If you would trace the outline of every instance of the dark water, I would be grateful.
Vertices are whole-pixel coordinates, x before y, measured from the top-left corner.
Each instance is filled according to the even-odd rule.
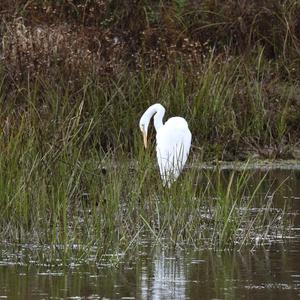
[[[136,254],[122,260],[118,267],[114,268],[105,264],[64,267],[59,265],[55,267],[39,266],[35,264],[21,264],[10,262],[5,254],[6,249],[2,248],[0,256],[0,299],[300,299],[300,218],[296,215],[295,224],[290,236],[284,240],[275,240],[264,246],[246,249],[240,252],[203,250],[199,251],[162,248],[144,243]],[[264,185],[265,190],[275,187],[282,186],[275,200],[279,208],[286,199],[291,199],[291,211],[295,212],[300,211],[300,170],[273,170],[269,174]],[[256,171],[258,179],[265,171]]]

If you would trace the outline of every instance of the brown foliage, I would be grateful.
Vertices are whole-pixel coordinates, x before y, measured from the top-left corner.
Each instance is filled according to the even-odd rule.
[[[54,75],[60,72],[67,77],[80,77],[90,73],[100,74],[103,76],[115,72],[122,66],[121,55],[124,45],[119,41],[113,38],[109,30],[95,30],[92,28],[77,28],[73,26],[61,24],[57,25],[27,26],[22,22],[18,20],[6,26],[6,32],[3,38],[3,56],[8,72],[18,79],[28,73],[34,77],[40,74],[48,76]]]
[[[112,75],[129,66],[134,69],[145,66],[150,68],[169,64],[197,65],[201,64],[202,59],[213,47],[215,52],[229,51],[232,55],[249,53],[262,46],[267,59],[282,60],[291,68],[298,67],[297,58],[300,53],[300,4],[295,0],[278,1],[272,0],[250,0],[228,1],[206,0],[202,1],[192,0],[157,1],[79,0],[39,1],[3,0],[0,5],[2,45],[2,60],[6,69],[14,80],[29,76],[34,77],[38,75],[52,76],[57,73],[62,74],[72,80],[90,74],[101,76]]]

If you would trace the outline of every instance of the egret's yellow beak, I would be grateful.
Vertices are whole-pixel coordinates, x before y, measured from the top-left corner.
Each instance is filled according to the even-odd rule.
[[[143,129],[142,134],[143,132],[143,139],[145,150],[147,147],[147,131],[146,133]]]

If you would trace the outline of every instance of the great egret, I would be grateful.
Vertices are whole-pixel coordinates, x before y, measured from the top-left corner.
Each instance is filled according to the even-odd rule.
[[[169,188],[173,182],[178,178],[187,160],[191,144],[191,138],[192,136],[185,119],[181,117],[173,117],[169,119],[163,125],[163,118],[165,113],[165,109],[161,104],[157,103],[152,105],[145,111],[140,120],[139,125],[141,132],[142,130],[144,145],[147,149],[147,138],[148,126],[151,118],[154,114],[154,125],[156,132],[156,149],[157,159],[164,187],[167,184]]]

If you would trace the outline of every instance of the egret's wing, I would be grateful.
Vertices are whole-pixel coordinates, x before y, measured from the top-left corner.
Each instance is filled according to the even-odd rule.
[[[158,164],[160,169],[160,172],[164,185],[168,183],[169,187],[171,183],[177,179],[183,168],[186,162],[189,152],[191,144],[191,134],[189,130],[186,122],[184,119],[177,117],[168,120],[162,128],[158,131],[157,136],[157,148],[156,146]]]

